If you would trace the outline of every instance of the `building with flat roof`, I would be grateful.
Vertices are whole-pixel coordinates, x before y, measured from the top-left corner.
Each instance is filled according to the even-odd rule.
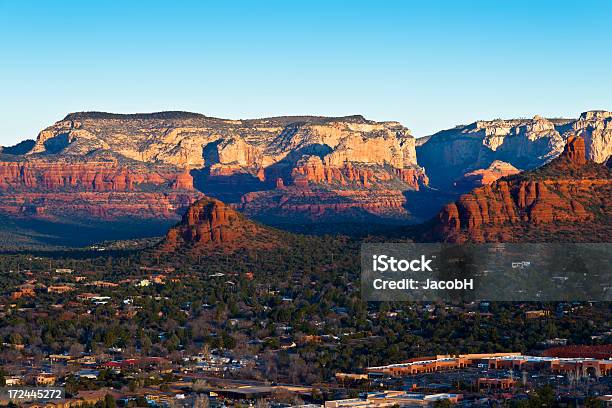
[[[518,353],[493,353],[489,354],[469,354],[453,356],[443,355],[413,359],[400,363],[366,368],[366,372],[370,375],[382,375],[397,377],[455,369],[459,369],[477,365],[486,367],[490,369],[523,370],[533,371],[540,370],[549,370],[555,373],[562,374],[574,373],[579,375],[606,376],[612,374],[612,360],[588,358],[568,358],[533,356],[525,356]]]
[[[517,384],[516,380],[509,378],[478,378],[476,384],[478,389],[494,389],[505,390],[513,388]]]
[[[564,374],[573,373],[581,375],[604,376],[612,374],[612,360],[608,360],[589,358],[568,358],[537,356],[509,356],[503,357],[487,359],[488,367],[492,369],[536,370],[541,369],[547,369],[558,374]]]
[[[406,375],[429,373],[446,370],[461,369],[476,364],[481,361],[492,358],[521,355],[518,353],[491,353],[489,354],[469,354],[453,356],[447,355],[441,355],[411,359],[405,362],[401,363],[375,367],[370,367],[366,368],[366,372],[370,374],[387,375],[394,377],[400,377]]]
[[[365,398],[359,398],[325,401],[325,408],[372,408],[397,406],[402,407],[407,407],[428,406],[433,405],[436,401],[447,400],[454,404],[461,400],[462,394],[450,394],[446,393],[434,394],[429,394],[413,393],[401,391],[385,391],[381,392],[369,392]]]

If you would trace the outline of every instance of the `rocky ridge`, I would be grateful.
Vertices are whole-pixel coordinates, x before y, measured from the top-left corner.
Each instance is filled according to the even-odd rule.
[[[598,163],[605,163],[612,153],[612,112],[604,111],[588,111],[581,114],[578,119],[548,119],[538,116],[531,119],[523,119],[480,121],[436,133],[417,146],[418,163],[425,168],[433,186],[440,188],[451,188],[454,182],[465,174],[480,169],[487,169],[494,160],[501,160],[523,170],[534,169],[547,163],[562,153],[566,140],[573,136],[580,136],[585,140],[586,158]]]
[[[190,169],[196,188],[208,195],[222,199],[257,216],[260,211],[268,213],[278,207],[267,208],[268,204],[290,201],[296,204],[290,208],[278,208],[278,214],[289,210],[311,215],[315,218],[322,213],[321,207],[341,218],[346,205],[310,206],[317,195],[330,199],[335,196],[341,197],[339,204],[350,202],[362,211],[375,211],[374,217],[393,212],[395,216],[409,218],[410,214],[401,207],[405,201],[403,192],[417,190],[427,183],[427,176],[416,163],[415,140],[407,129],[397,122],[373,122],[358,116],[334,118],[302,116],[247,120],[225,120],[184,112],[166,112],[151,114],[117,115],[93,112],[71,114],[41,132],[28,156],[38,157],[51,154],[76,159],[106,151],[116,157],[152,165],[166,165]],[[381,191],[394,197],[379,199]],[[390,208],[384,208],[388,202],[394,202]]]
[[[541,168],[512,176],[502,178],[488,186],[477,188],[444,207],[435,220],[432,230],[426,235],[426,239],[433,239],[451,242],[503,242],[524,241],[607,242],[612,231],[612,172],[608,167],[587,159],[587,149],[583,137],[570,136],[561,156]]]
[[[374,122],[359,116],[335,117],[296,116],[248,120],[226,120],[185,112],[170,112],[124,115],[95,112],[72,113],[40,133],[35,141],[28,141],[0,150],[0,215],[31,218],[76,217],[118,221],[123,218],[178,220],[189,205],[203,194],[222,200],[250,217],[284,224],[320,222],[418,222],[428,219],[438,211],[442,202],[447,202],[472,187],[489,184],[520,169],[533,169],[551,161],[561,153],[567,139],[578,136],[585,140],[585,158],[598,162],[610,161],[612,112],[588,111],[577,120],[544,118],[480,121],[416,140],[399,122]]]
[[[70,115],[40,133],[30,154],[43,153],[60,153],[64,155],[82,156],[98,150],[109,150],[128,158],[149,163],[161,163],[194,169],[209,167],[213,173],[227,167],[233,171],[238,168],[256,175],[258,170],[266,168],[274,164],[292,164],[304,155],[313,154],[325,157],[327,165],[341,165],[346,162],[381,164],[387,163],[397,168],[416,164],[414,139],[408,130],[396,122],[376,122],[367,120],[360,116],[334,118],[312,117],[285,117],[249,120],[229,120],[213,118],[186,112],[166,112],[150,114],[120,115],[91,112],[83,112]]]

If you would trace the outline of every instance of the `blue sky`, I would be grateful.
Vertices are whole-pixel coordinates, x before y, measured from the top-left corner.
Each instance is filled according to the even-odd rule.
[[[167,110],[187,110],[224,118],[248,118],[296,114],[338,115],[361,114],[373,120],[398,120],[419,136],[479,119],[541,115],[574,117],[586,109],[612,109],[612,1],[353,1],[100,1],[32,1],[0,0],[0,144],[7,145],[36,136],[38,131],[73,111],[96,110],[125,113]]]

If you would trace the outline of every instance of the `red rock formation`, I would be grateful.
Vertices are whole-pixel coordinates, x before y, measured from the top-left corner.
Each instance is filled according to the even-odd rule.
[[[67,218],[77,217],[88,219],[97,219],[116,220],[125,218],[148,219],[177,219],[198,196],[191,192],[142,192],[135,191],[131,192],[27,192],[5,196],[0,196],[0,214],[22,217]]]
[[[499,180],[491,185],[478,188],[460,197],[456,202],[446,205],[439,214],[434,229],[434,236],[443,240],[455,242],[472,241],[480,242],[489,241],[517,241],[533,237],[537,239],[553,239],[562,230],[565,234],[573,232],[571,239],[581,239],[580,232],[588,228],[601,232],[610,229],[612,224],[612,190],[611,171],[605,166],[586,161],[585,156],[584,141],[580,138],[570,138],[562,156],[542,168]],[[585,233],[581,236],[583,241],[598,241],[597,236]]]
[[[586,147],[586,158],[597,163],[605,163],[612,154],[612,112],[602,111],[589,111],[581,114],[578,119],[546,119],[536,115],[533,119],[518,119],[483,121],[478,121],[468,125],[457,126],[451,129],[441,131],[425,139],[416,142],[419,165],[424,166],[435,188],[449,188],[466,173],[476,168],[484,168],[493,161],[502,160],[524,170],[530,170],[540,167],[562,154],[565,143],[570,137],[583,137]]]
[[[344,186],[349,185],[359,187],[372,187],[372,185],[392,180],[393,178],[397,178],[407,184],[407,187],[418,190],[421,185],[425,185],[429,182],[422,168],[417,167],[400,169],[395,167],[388,169],[378,166],[356,166],[348,162],[341,167],[325,165],[319,157],[315,156],[311,156],[304,160],[301,160],[293,170],[291,175],[294,183],[301,186],[306,184],[304,181],[311,183],[322,184],[338,184]]]
[[[239,248],[269,248],[278,245],[278,232],[269,228],[264,227],[249,220],[229,206],[218,200],[205,197],[192,204],[184,215],[181,222],[169,230],[164,241],[160,245],[159,250],[167,252],[185,251],[190,252],[202,252],[214,249],[220,249],[226,251],[232,251]]]
[[[186,167],[185,171],[176,175],[172,183],[172,188],[174,189],[193,190],[194,188],[193,182],[193,178],[189,172],[189,171]]]
[[[409,214],[404,207],[406,200],[402,192],[397,190],[379,190],[373,191],[348,189],[344,190],[325,191],[310,189],[304,178],[299,180],[305,180],[303,185],[288,186],[281,190],[253,192],[245,194],[237,208],[249,215],[273,214],[304,218],[312,221],[327,217],[331,217],[337,221],[342,220],[345,216],[352,221],[358,220],[355,211],[375,217],[394,218],[408,218]]]
[[[332,203],[331,196],[339,190],[354,190],[355,202],[362,200],[360,189],[368,191],[369,198],[356,206],[380,208],[386,201],[396,202],[403,200],[403,192],[417,190],[428,182],[423,169],[417,165],[414,140],[409,130],[397,122],[374,122],[359,116],[327,118],[306,116],[294,117],[280,117],[252,120],[225,120],[184,112],[163,112],[151,114],[120,115],[97,112],[83,112],[72,114],[41,131],[36,140],[15,148],[0,148],[5,156],[11,156],[0,171],[0,196],[21,192],[124,192],[145,190],[162,192],[192,190],[191,175],[176,169],[188,168],[195,175],[197,188],[204,193],[237,204],[243,194],[267,189],[273,197],[282,189],[287,195],[304,188],[322,192],[325,208],[345,208],[352,199],[342,192],[340,201]],[[378,191],[395,189],[393,199],[376,199]],[[44,212],[40,206],[24,212],[35,215]],[[296,208],[309,207],[309,203],[293,203]],[[46,215],[58,210],[48,204]],[[164,174],[160,168],[171,168],[170,174]],[[98,163],[101,157],[115,162]]]
[[[575,165],[581,166],[586,163],[586,149],[583,137],[570,136],[567,140],[562,156],[567,160]]]
[[[394,169],[395,173],[401,180],[405,182],[415,190],[418,191],[422,185],[428,185],[429,180],[423,168],[405,168],[403,169]]]
[[[411,215],[405,208],[406,201],[405,192],[410,190],[417,191],[429,181],[421,167],[398,168],[373,165],[359,165],[348,162],[339,167],[326,164],[317,156],[308,156],[299,161],[292,171],[289,185],[277,182],[277,189],[251,192],[243,195],[240,203],[235,206],[251,216],[278,214],[286,218],[307,219],[313,221],[326,217],[334,217],[338,220],[343,219],[350,219],[354,221],[366,215],[376,217],[409,219]]]
[[[89,162],[65,163],[34,161],[24,162],[0,162],[0,190],[16,190],[20,191],[41,189],[50,190],[58,190],[73,189],[102,192],[107,191],[129,191],[134,190],[136,184],[169,185],[174,189],[193,190],[193,181],[189,173],[166,169],[161,171],[134,170],[111,162]]]
[[[192,178],[188,172],[177,170],[164,165],[155,168],[121,165],[115,162],[52,162],[45,160],[0,162],[0,213],[22,216],[47,217],[69,217],[73,216],[109,219],[124,218],[177,218],[200,194],[194,190]]]
[[[505,162],[496,160],[491,165],[486,168],[474,170],[463,175],[460,179],[455,182],[456,187],[464,190],[469,190],[473,188],[489,185],[501,178],[519,173],[521,171],[510,164]]]

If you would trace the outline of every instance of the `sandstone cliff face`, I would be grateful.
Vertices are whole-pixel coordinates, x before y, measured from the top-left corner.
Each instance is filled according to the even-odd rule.
[[[17,161],[0,161],[0,213],[17,216],[70,217],[74,216],[106,219],[133,218],[156,218],[177,219],[185,208],[200,195],[194,190],[191,176],[186,171],[166,166],[154,168],[142,166],[128,166],[113,162],[67,162],[59,160],[53,161],[41,159],[26,159]]]
[[[377,190],[375,195],[368,191],[352,190],[329,191],[293,186],[272,191],[252,192],[244,195],[241,202],[235,206],[250,217],[256,217],[269,222],[297,223],[318,221],[323,222],[354,222],[375,221],[379,222],[410,219],[411,215],[405,207],[406,199],[402,193],[397,190]]]
[[[340,197],[336,204],[346,203],[352,194],[357,207],[365,199],[369,207],[378,209],[391,200],[381,197],[380,191],[387,191],[394,196],[392,203],[405,201],[404,192],[417,190],[429,182],[423,170],[416,163],[415,140],[407,129],[397,122],[373,122],[358,116],[335,118],[311,117],[286,117],[252,120],[224,120],[183,112],[166,112],[155,114],[117,115],[92,112],[72,114],[41,132],[29,156],[38,157],[50,154],[79,159],[102,151],[137,162],[155,165],[167,165],[194,170],[195,186],[206,194],[237,204],[248,202],[251,211],[267,211],[264,203],[271,203],[270,196],[285,196],[295,203],[294,211],[302,211],[308,214],[321,213],[309,207],[317,194],[329,200],[334,196]],[[342,211],[345,205],[331,205],[329,212]],[[303,189],[310,189],[309,199],[299,202],[304,198]],[[252,194],[243,200],[242,195],[265,190],[267,194]],[[408,212],[401,210],[401,216],[409,217]]]
[[[397,122],[374,122],[359,116],[333,118],[303,116],[245,120],[225,120],[184,112],[164,112],[152,114],[119,115],[95,112],[72,114],[40,132],[36,141],[5,149],[0,154],[0,213],[39,217],[75,213],[111,219],[124,216],[177,218],[201,192],[220,199],[254,217],[285,217],[286,221],[307,219],[313,221],[325,218],[342,221],[380,219],[419,221],[430,218],[441,207],[432,204],[432,198],[455,196],[469,187],[489,184],[520,169],[536,168],[558,156],[568,138],[579,135],[585,139],[585,157],[603,163],[610,155],[610,112],[592,111],[582,114],[578,120],[533,118],[533,119],[481,121],[415,140],[408,129]],[[428,187],[431,178],[437,190]]]
[[[200,168],[217,164],[238,166],[248,170],[255,170],[286,160],[298,160],[302,153],[320,154],[327,157],[328,164],[337,165],[346,162],[389,164],[399,169],[406,165],[416,165],[414,141],[408,130],[396,122],[373,122],[358,116],[339,118],[301,117],[287,117],[252,120],[228,120],[206,117],[202,115],[183,112],[165,112],[154,114],[116,115],[92,112],[72,114],[41,132],[30,154],[43,153],[61,153],[65,155],[84,155],[100,149],[110,150],[131,159],[151,163],[161,163],[191,168]]]
[[[68,221],[73,219],[99,221],[109,221],[113,223],[130,222],[141,220],[159,221],[166,220],[177,220],[190,204],[201,195],[188,192],[148,192],[144,191],[98,192],[74,191],[70,192],[26,192],[0,197],[0,214],[19,218],[30,217],[52,221]]]
[[[420,167],[386,168],[374,165],[354,165],[349,161],[345,161],[338,164],[325,163],[317,156],[304,156],[296,165],[292,170],[291,177],[293,184],[304,186],[309,183],[320,184],[338,184],[342,186],[352,186],[365,188],[380,184],[394,180],[398,180],[404,182],[411,188],[418,191],[419,187],[428,183],[427,177]]]
[[[71,189],[102,192],[107,191],[132,191],[146,185],[153,186],[165,186],[173,190],[193,190],[193,182],[189,173],[175,169],[165,169],[161,171],[145,169],[135,169],[109,162],[66,163],[59,162],[36,161],[31,160],[19,162],[0,162],[0,191],[14,190],[22,192],[29,190],[58,190],[63,191]]]
[[[586,155],[587,159],[599,163],[604,163],[612,156],[612,112],[602,111],[590,111],[582,114],[578,120],[572,124],[572,130],[568,131],[567,135],[574,135],[584,137],[586,145]]]
[[[521,169],[534,169],[550,161],[561,154],[566,140],[572,136],[582,136],[586,141],[587,158],[598,163],[604,163],[612,152],[611,113],[602,111],[590,111],[582,114],[579,119],[546,119],[536,115],[533,119],[526,119],[479,121],[469,125],[439,132],[431,136],[417,147],[418,163],[424,167],[434,187],[450,188],[455,180],[472,171],[487,168],[494,160],[501,160]]]
[[[279,233],[269,228],[264,227],[249,220],[229,206],[218,200],[205,197],[192,204],[182,218],[181,222],[169,230],[163,242],[159,245],[158,250],[164,252],[201,253],[214,250],[233,251],[239,248],[256,248],[261,249],[279,246]]]
[[[403,219],[407,220],[414,218],[406,208],[406,191],[417,191],[427,185],[428,180],[421,168],[415,166],[399,168],[369,164],[356,164],[346,161],[336,165],[322,159],[318,156],[303,156],[296,164],[288,178],[288,183],[282,178],[277,179],[276,189],[271,190],[245,193],[236,207],[253,217],[269,218],[271,216],[288,220],[292,218],[309,221],[328,219],[336,222],[351,221],[362,221],[368,219]]]
[[[452,242],[474,241],[479,242],[502,242],[538,240],[544,241],[561,239],[594,242],[607,239],[612,229],[612,173],[607,167],[586,160],[586,148],[583,138],[571,136],[561,156],[540,169],[501,179],[491,185],[478,188],[460,197],[456,202],[446,205],[437,217],[433,237]]]

